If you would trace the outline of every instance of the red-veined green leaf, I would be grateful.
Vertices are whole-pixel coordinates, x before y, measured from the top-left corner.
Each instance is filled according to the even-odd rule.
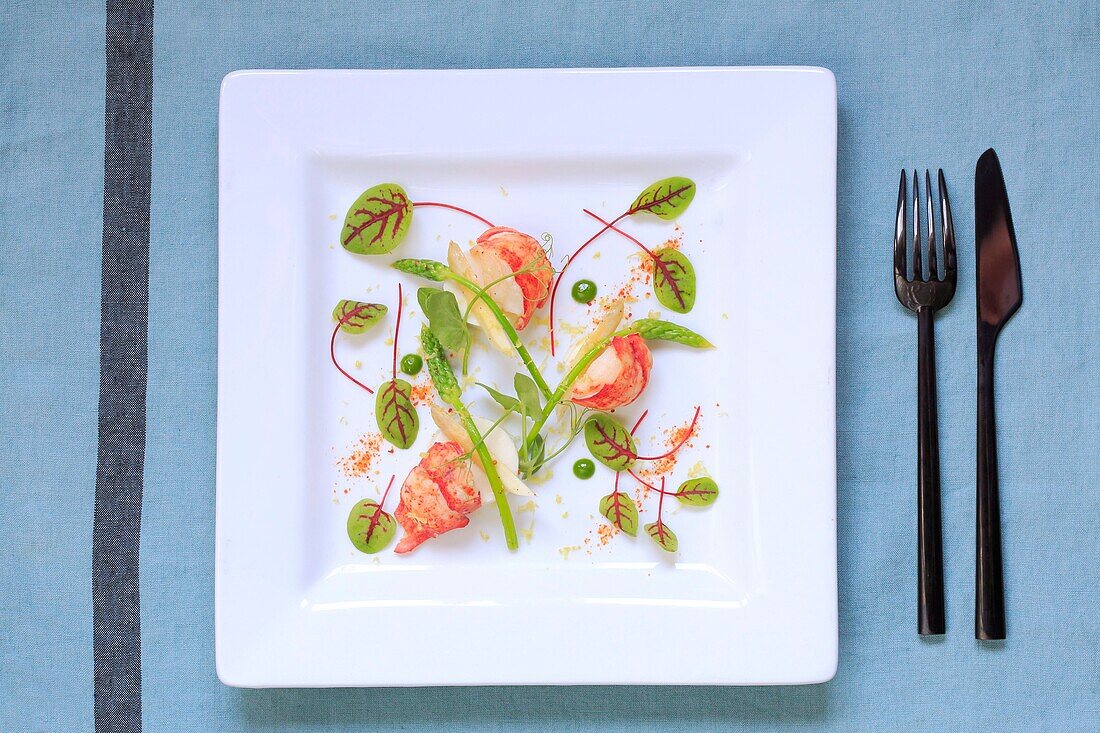
[[[620,471],[630,468],[635,462],[637,455],[636,447],[633,438],[628,430],[614,418],[604,413],[598,413],[588,420],[584,429],[585,441],[593,457],[613,470]]]
[[[646,532],[654,542],[664,550],[671,553],[676,552],[678,548],[678,542],[676,536],[668,526],[663,521],[659,520],[656,522],[646,524],[644,528]]]
[[[387,253],[396,247],[407,233],[412,217],[412,205],[402,187],[391,182],[370,187],[358,197],[348,210],[341,233],[341,245],[352,253],[374,255]]]
[[[648,212],[666,220],[673,219],[685,210],[693,200],[696,190],[694,182],[687,178],[676,176],[657,181],[645,189],[635,200],[627,212],[632,215],[639,212]]]
[[[407,381],[400,379],[394,379],[384,382],[378,389],[376,395],[376,417],[380,432],[387,441],[399,448],[406,449],[412,445],[417,436],[419,425],[417,413],[412,401],[412,387]]]
[[[699,477],[684,481],[675,493],[675,497],[683,504],[691,506],[708,506],[714,503],[718,496],[719,490],[715,481],[709,477]]]
[[[339,324],[340,330],[352,334],[360,334],[366,331],[381,321],[388,311],[387,305],[368,303],[347,299],[343,299],[338,302],[333,311],[332,316]]]
[[[347,522],[347,530],[349,538],[356,549],[368,554],[378,553],[390,544],[396,533],[396,524],[393,516],[383,510],[378,503],[370,499],[364,499],[355,504],[350,513]]]
[[[615,491],[601,499],[599,506],[600,512],[613,526],[632,536],[636,536],[638,525],[638,511],[635,503],[629,495],[619,491]]]
[[[696,297],[696,278],[693,266],[687,257],[679,250],[668,247],[654,251],[654,276],[653,285],[656,298],[664,306],[678,313],[687,313],[693,308]]]

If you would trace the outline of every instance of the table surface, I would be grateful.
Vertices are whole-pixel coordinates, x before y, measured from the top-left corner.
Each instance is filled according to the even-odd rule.
[[[148,421],[141,556],[144,725],[155,731],[510,730],[970,730],[1084,731],[1100,721],[1100,619],[1094,598],[1100,582],[1100,298],[1100,258],[1093,240],[1100,229],[1100,4],[1080,1],[1042,9],[1023,3],[744,2],[663,4],[620,2],[461,3],[445,0],[374,3],[370,11],[344,4],[271,0],[261,3],[161,3],[155,17]],[[222,75],[239,68],[339,68],[816,64],[834,70],[839,84],[838,309],[837,347],[840,604],[840,669],[834,682],[801,688],[457,688],[408,690],[246,691],[221,686],[212,663],[216,322],[216,131],[218,88]],[[7,553],[0,591],[0,726],[11,731],[92,730],[91,537],[96,464],[104,116],[104,6],[97,2],[44,3],[9,1],[0,49],[0,536]],[[915,320],[896,303],[890,283],[892,221],[901,167],[944,167],[959,231],[960,287],[937,323],[948,636],[927,641],[914,634]],[[974,501],[974,297],[971,181],[974,162],[989,145],[997,148],[1006,172],[1023,267],[1025,304],[1002,336],[997,374],[1009,640],[979,644],[972,636]]]

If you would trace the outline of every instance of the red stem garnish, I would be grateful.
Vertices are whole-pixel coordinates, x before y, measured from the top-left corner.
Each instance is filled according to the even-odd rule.
[[[555,355],[556,344],[554,326],[554,317],[556,294],[566,271],[573,261],[583,250],[620,220],[632,214],[632,211],[626,211],[609,224],[605,222],[605,226],[579,247],[566,261],[558,274],[550,293],[549,324],[549,333],[551,356]]]
[[[636,517],[627,517],[628,505],[624,502],[630,502],[629,497],[618,489],[621,472],[616,472],[613,491],[608,498],[610,500],[606,510],[605,517],[617,528],[632,534],[637,525]],[[630,524],[630,529],[625,525]]]
[[[655,269],[659,269],[664,278],[667,283],[674,284],[678,282],[671,272],[667,263],[633,236],[614,226],[614,222],[609,223],[588,209],[584,209],[584,212],[596,220],[605,224],[612,230],[636,244],[639,247],[651,258],[654,263]],[[678,286],[675,286],[675,295],[681,307],[685,305],[683,296]]]
[[[654,461],[669,457],[677,451],[693,436],[697,422],[699,418],[701,410],[701,406],[696,406],[694,415],[686,433],[678,443],[666,452],[656,456],[647,456],[635,455],[636,460]]]
[[[389,493],[395,481],[396,476],[394,473],[391,477],[388,483],[387,487],[379,504],[380,509],[384,506]]]
[[[397,314],[394,337],[393,350],[392,373],[392,381],[396,381],[398,342],[399,333],[401,322],[403,296],[401,283],[399,281],[398,286],[398,295]]]
[[[563,266],[556,279],[550,297],[549,324],[550,351],[552,356],[556,355],[555,350],[554,311],[558,287],[568,267],[577,256],[590,244],[624,218],[643,211],[651,211],[683,194],[687,186],[674,190],[670,187],[666,195],[647,201],[638,201],[623,213],[610,222],[597,218],[604,223],[604,227],[578,248],[568,259]],[[641,247],[652,255],[641,243],[634,240]],[[590,215],[595,216],[586,210]],[[654,257],[655,261],[659,259]]]
[[[637,239],[623,230],[615,226],[615,222],[608,222],[590,210],[586,208],[582,210],[589,216],[606,225],[607,228],[621,235],[634,243],[652,258],[657,259],[655,254],[647,247]]]
[[[493,223],[486,219],[466,209],[453,205],[444,203],[427,201],[413,202],[413,207],[439,207],[463,213],[483,223],[490,228],[494,227]]]
[[[665,533],[662,516],[663,512],[663,501],[666,494],[665,487],[665,477],[661,476],[661,486],[659,492],[659,500],[657,522],[656,520],[658,536],[662,542],[662,546],[665,537]]]
[[[373,507],[373,512],[370,516],[363,514],[359,515],[357,519],[369,519],[369,524],[364,533],[364,540],[369,543],[375,530],[379,527],[383,515],[390,516],[384,510],[384,506],[390,490],[392,487],[396,477],[395,473],[390,479],[386,489],[380,502]]]
[[[630,434],[633,435],[648,414],[649,410],[647,409],[641,413],[641,414],[633,426],[630,430]],[[619,480],[621,475],[621,471],[617,471],[615,474],[615,478],[613,495],[617,495],[619,492]],[[626,470],[636,479],[648,487],[649,485],[629,469]]]
[[[603,423],[595,421],[594,426],[599,438],[592,441],[591,447],[601,447],[605,446],[613,452],[608,460],[623,458],[624,457],[631,461],[636,459],[636,452],[629,444],[629,440],[620,439],[617,430],[609,432]]]
[[[397,384],[398,380],[396,376],[398,347],[403,304],[403,293],[401,283],[398,283],[398,294],[397,317],[393,339],[392,375],[390,382],[382,385],[379,399],[383,404],[383,414],[393,410],[393,416],[386,424],[385,429],[392,429],[395,422],[403,443],[407,438],[407,426],[400,415],[404,414],[406,419],[412,419],[414,416],[410,407],[401,403],[400,398],[403,393]]]
[[[641,484],[646,488],[656,492],[662,492],[663,490],[654,485],[649,483],[642,478],[631,469],[627,469],[627,472]],[[670,495],[675,495],[675,492],[670,492],[664,491],[663,493]]]
[[[655,486],[649,483],[642,478],[631,469],[627,469],[628,473],[640,483],[648,489],[656,491],[657,489]]]
[[[701,408],[697,405],[693,419],[685,436],[677,445],[664,454],[652,458],[648,458],[637,456],[637,460],[658,460],[670,456],[682,447],[686,442],[692,436],[699,417]],[[648,489],[659,492],[663,495],[667,493],[673,496],[675,492],[664,492],[662,476],[662,488],[658,488],[645,480],[632,470],[628,468],[627,471],[632,477]],[[631,430],[632,436],[648,413],[646,409],[642,414]]]
[[[701,409],[698,405],[691,422],[682,438],[666,452],[655,456],[642,456],[629,443],[633,442],[626,439],[621,439],[615,431],[609,432],[601,422],[595,422],[595,428],[599,438],[592,441],[592,446],[606,447],[614,451],[613,458],[625,457],[630,460],[657,461],[671,456],[682,447],[693,436]],[[630,432],[631,437],[648,410],[638,421]]]
[[[338,362],[335,353],[335,341],[341,327],[345,323],[352,317],[354,317],[354,312],[346,316],[338,322],[333,331],[330,341],[330,357],[337,370],[352,382],[365,390],[370,394],[374,394],[374,390],[358,380],[345,370]]]

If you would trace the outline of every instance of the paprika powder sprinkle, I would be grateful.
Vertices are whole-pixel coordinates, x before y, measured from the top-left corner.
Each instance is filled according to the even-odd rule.
[[[370,432],[362,435],[353,445],[351,452],[338,460],[337,465],[346,477],[357,478],[365,477],[369,472],[374,461],[378,456],[382,441],[381,433]]]

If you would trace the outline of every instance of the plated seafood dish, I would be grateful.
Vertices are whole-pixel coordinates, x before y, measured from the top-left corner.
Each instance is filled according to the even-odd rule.
[[[702,471],[677,476],[675,454],[703,431],[701,397],[686,409],[677,426],[652,426],[646,410],[628,426],[616,411],[636,403],[643,407],[651,373],[661,368],[661,349],[715,349],[707,337],[675,322],[676,315],[691,312],[696,300],[696,273],[676,227],[666,241],[655,247],[627,233],[619,224],[629,217],[655,217],[672,225],[695,197],[695,182],[681,176],[653,182],[612,219],[583,208],[593,222],[593,234],[555,266],[550,233],[539,236],[495,223],[454,203],[414,200],[395,182],[370,187],[350,204],[341,229],[340,244],[349,256],[368,257],[394,252],[402,244],[416,211],[432,207],[475,220],[485,229],[466,245],[440,239],[440,259],[402,258],[389,263],[404,275],[390,303],[346,297],[335,304],[329,354],[333,367],[374,401],[374,450],[409,451],[406,475],[390,475],[380,498],[358,499],[347,516],[348,542],[369,555],[390,549],[403,556],[438,536],[468,527],[473,512],[496,512],[504,544],[510,551],[520,548],[513,503],[536,497],[539,479],[575,440],[583,441],[590,456],[576,460],[571,471],[580,492],[599,470],[612,490],[592,490],[591,503],[605,525],[604,536],[648,537],[658,549],[675,554],[679,540],[667,520],[665,505],[704,508],[718,500],[718,483]],[[649,289],[644,298],[661,307],[637,318],[638,304],[612,284],[570,278],[570,264],[595,241],[610,234],[628,243],[620,268]],[[378,385],[361,381],[340,355],[355,344],[366,357],[386,365],[388,374]],[[489,357],[514,365],[511,384],[487,384],[477,380],[477,359]],[[591,322],[567,329],[556,315],[556,301],[565,294],[591,311]],[[664,428],[668,446],[652,454],[639,448],[638,431]],[[389,320],[393,335],[383,351],[363,337]],[[435,433],[427,450],[418,454],[410,450],[422,429],[425,412]],[[469,405],[471,391],[489,399],[493,414],[474,414]],[[641,523],[638,508],[649,501],[656,505],[652,522]]]

